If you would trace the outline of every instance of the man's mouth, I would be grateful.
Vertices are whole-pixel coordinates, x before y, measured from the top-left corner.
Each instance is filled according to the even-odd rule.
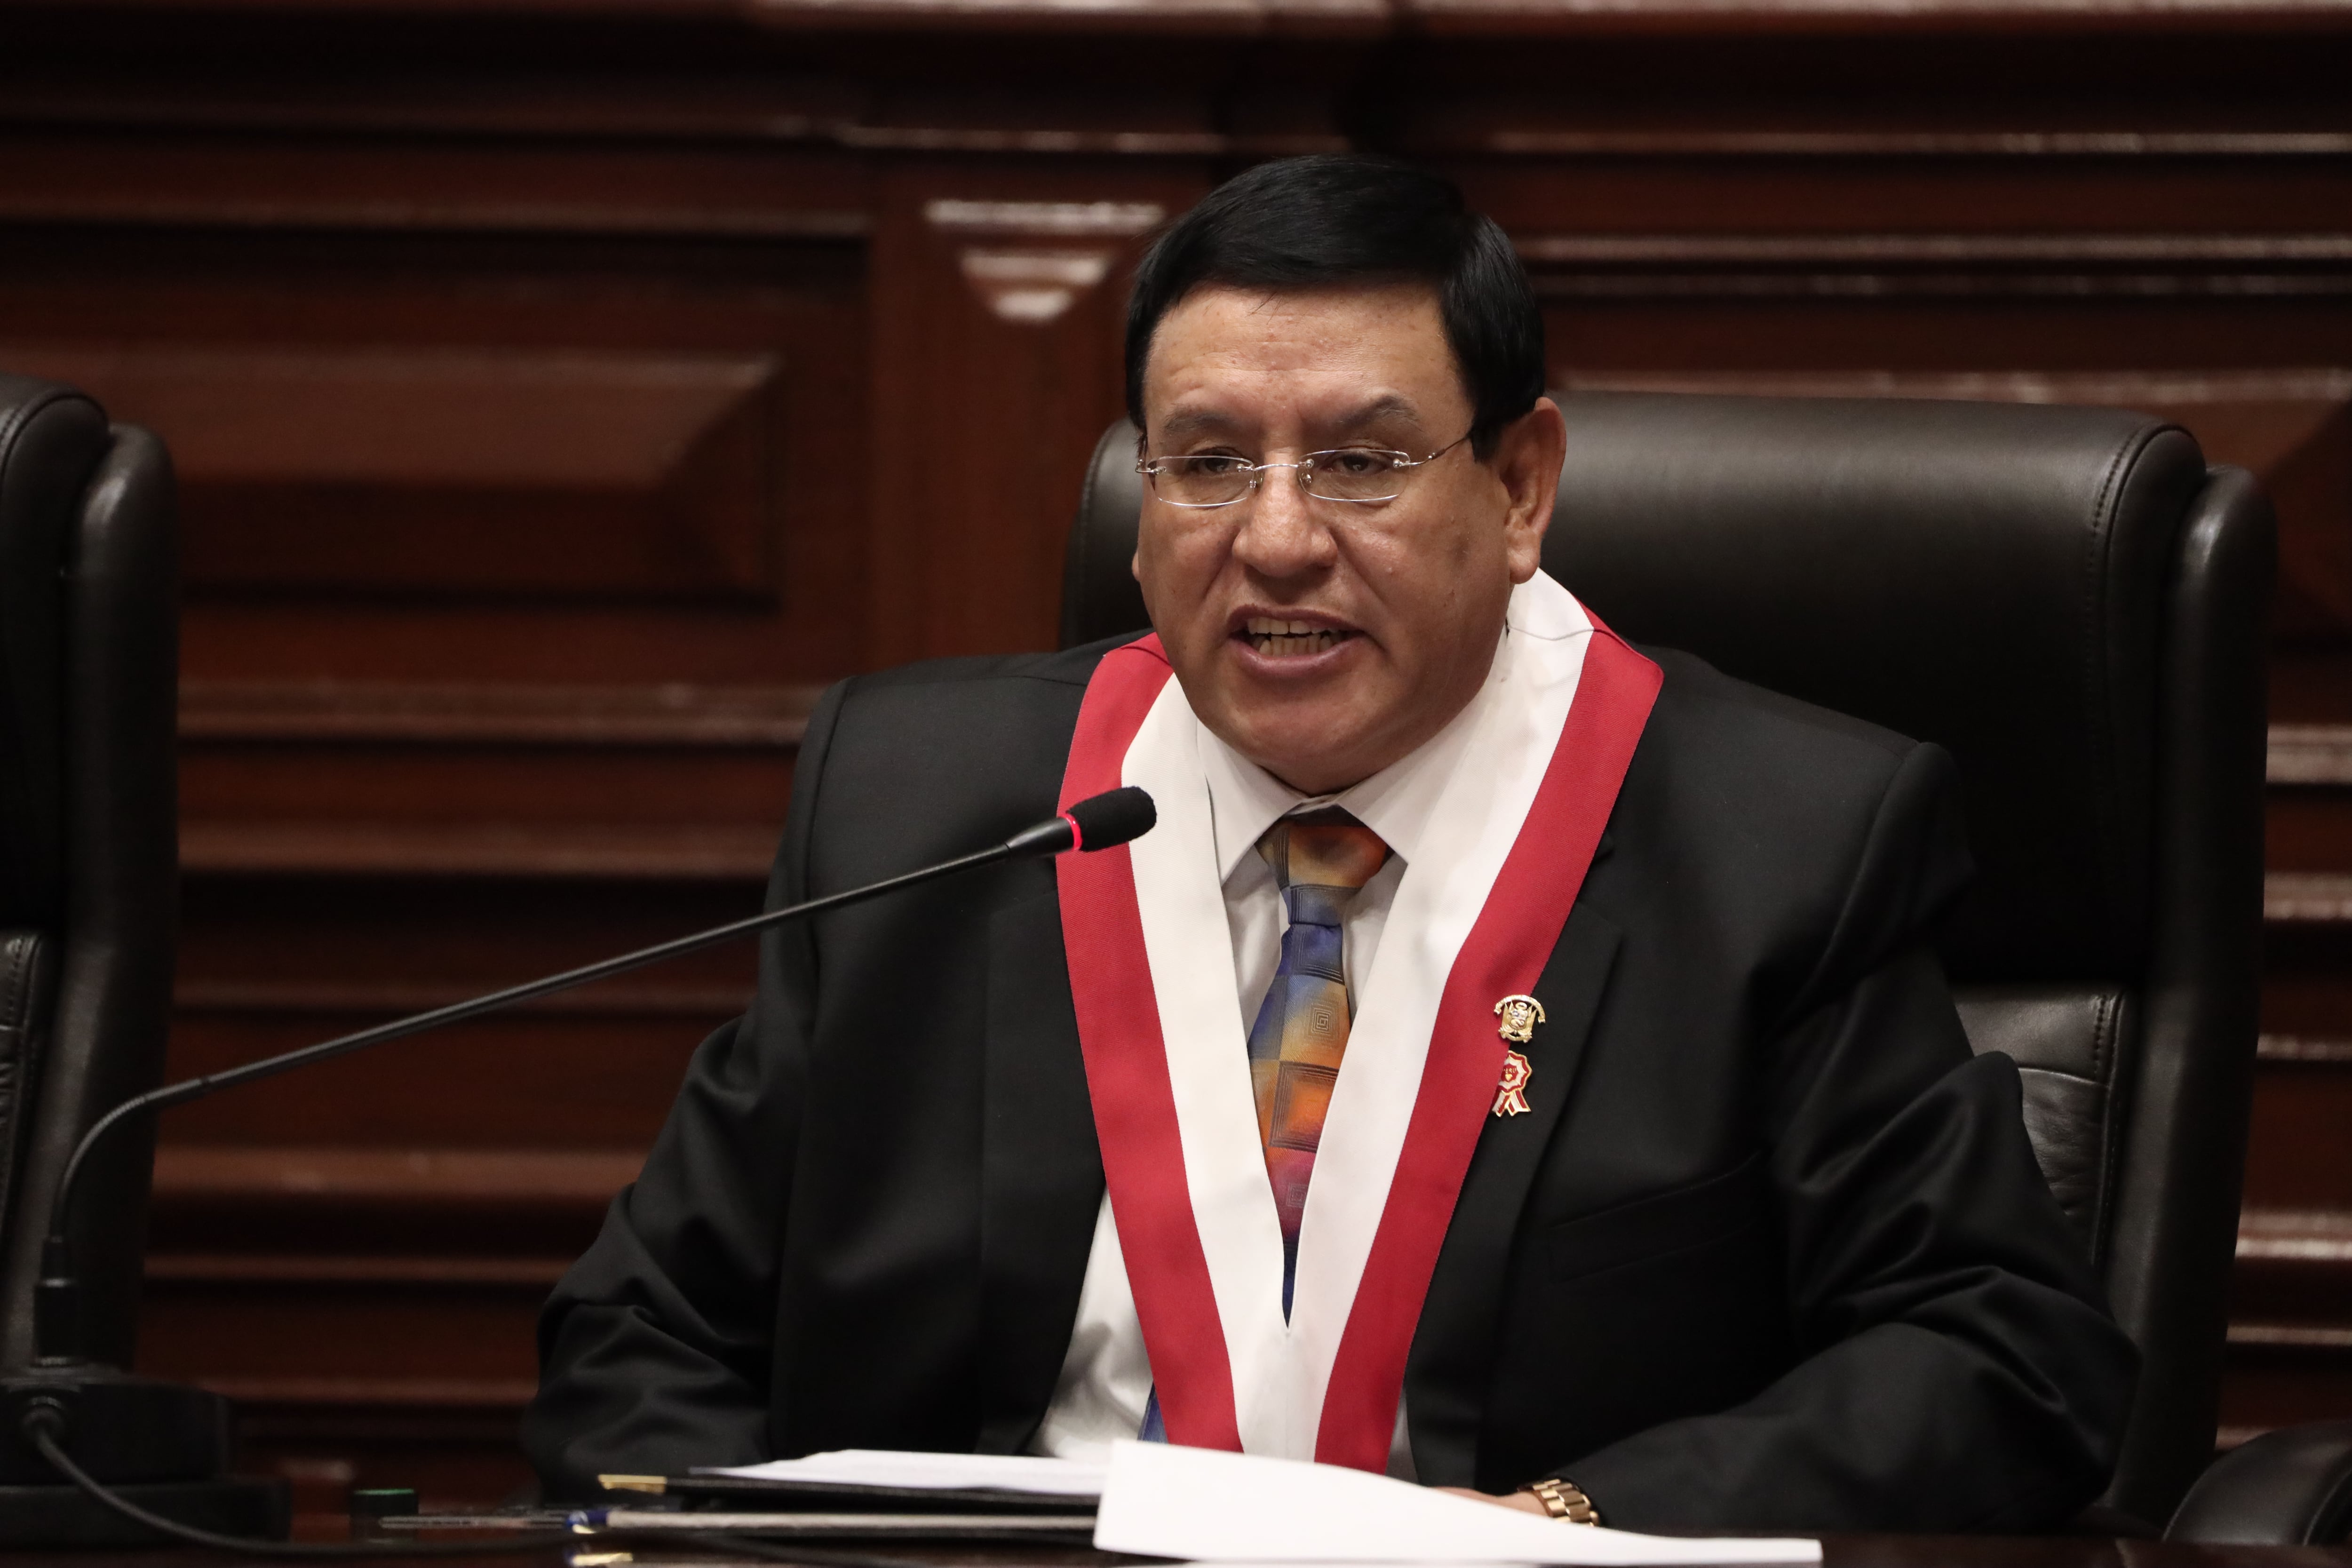
[[[1241,631],[1260,656],[1274,658],[1309,656],[1325,652],[1342,642],[1362,635],[1355,630],[1319,626],[1305,621],[1269,617],[1250,617]]]

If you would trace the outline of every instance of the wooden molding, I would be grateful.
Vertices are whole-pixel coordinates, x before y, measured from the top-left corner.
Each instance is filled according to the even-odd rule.
[[[148,1283],[194,1286],[400,1286],[451,1289],[514,1288],[542,1294],[552,1288],[572,1263],[570,1258],[394,1256],[363,1255],[164,1252],[150,1254],[143,1263],[143,1277]]]
[[[1699,127],[1649,129],[1595,126],[1567,129],[1497,129],[1475,138],[1472,144],[1489,153],[1528,158],[1724,158],[2050,160],[2054,159],[2138,160],[2226,157],[2251,160],[2336,158],[2352,153],[2352,132],[2331,132],[2075,130],[2007,128],[1928,131],[1891,128],[1779,130]]]
[[[2273,785],[2352,785],[2352,725],[2274,725],[2270,728],[2266,777]]]
[[[814,685],[763,687],[672,684],[615,687],[482,683],[283,682],[189,679],[180,687],[179,731],[184,742],[213,743],[335,742],[412,746],[625,746],[796,751],[823,687]]]
[[[187,1144],[167,1141],[157,1147],[153,1189],[158,1204],[288,1202],[327,1206],[357,1203],[462,1208],[516,1204],[602,1207],[618,1189],[635,1179],[644,1161],[643,1151],[387,1149]]]
[[[2342,1063],[2352,1064],[2352,1039],[2303,1037],[2265,1033],[2258,1037],[2257,1058],[2261,1061],[2328,1064]]]
[[[253,821],[191,820],[180,825],[180,865],[192,875],[578,879],[625,880],[764,881],[773,862],[779,830],[775,825],[714,824],[442,823],[257,820]]]
[[[2331,232],[2270,234],[2002,234],[1830,232],[1811,235],[1607,234],[1530,234],[1514,238],[1539,295],[1553,298],[2024,298],[2335,297],[2352,292],[2352,234]]]
[[[2341,0],[1395,0],[1398,11],[1427,30],[1452,35],[1533,34],[1548,36],[1634,31],[1772,33],[1866,30],[1872,32],[2039,30],[2053,27],[2146,30],[2210,29],[2220,26],[2252,30],[2341,28],[2352,20]]]
[[[1515,239],[1515,247],[1530,266],[1663,268],[1696,266],[1863,268],[1893,266],[1982,268],[2025,267],[2240,267],[2247,265],[2341,265],[2352,263],[2352,234],[2206,234],[1826,233],[1811,235],[1720,235],[1658,234],[1531,235]]]
[[[2271,871],[2264,876],[2263,919],[2270,924],[2336,924],[2352,922],[2352,874],[2327,872]]]
[[[151,190],[97,190],[81,193],[0,191],[0,224],[174,229],[424,235],[491,237],[646,238],[836,243],[862,241],[871,230],[869,216],[856,211],[709,205],[671,207],[614,202],[540,203],[505,198],[474,202],[348,199],[316,192],[287,196],[178,196]]]
[[[431,1010],[478,995],[481,988],[452,984],[314,982],[223,981],[184,977],[175,984],[173,1005],[179,1015],[273,1015],[394,1016]],[[729,987],[634,984],[622,979],[514,1005],[512,1013],[571,1017],[677,1019],[712,1023],[741,1013],[751,1000],[751,986]]]
[[[1002,200],[940,198],[925,202],[922,211],[925,223],[940,233],[1036,239],[1131,239],[1151,231],[1167,216],[1165,206],[1156,202]]]
[[[116,419],[153,427],[170,444],[179,483],[186,581],[197,591],[764,602],[775,593],[773,552],[782,480],[774,458],[782,422],[782,366],[773,356],[493,349],[115,347],[89,342],[0,344],[0,363],[89,390]]]
[[[1066,242],[1049,248],[1033,244],[1016,248],[968,245],[958,251],[958,267],[966,283],[996,318],[1017,325],[1044,326],[1061,319],[1081,297],[1103,285],[1120,252],[1108,246],[1079,247],[1066,242],[1083,239],[1131,240],[1160,223],[1166,210],[1157,202],[987,200],[940,198],[923,204],[925,225],[940,234]]]
[[[2352,1326],[2307,1323],[2265,1323],[2231,1321],[2227,1328],[2227,1342],[2233,1347],[2256,1346],[2326,1352],[2352,1351]]]
[[[1011,250],[968,247],[960,252],[960,268],[967,283],[998,319],[1022,325],[1045,325],[1062,317],[1081,296],[1098,287],[1108,276],[1116,253],[1107,250]]]
[[[199,1375],[193,1379],[199,1385],[231,1399],[248,1418],[257,1411],[268,1413],[287,1408],[385,1408],[400,1411],[480,1411],[504,1413],[520,1411],[537,1391],[534,1379],[336,1376]]]
[[[2352,1213],[2307,1210],[2287,1210],[2249,1207],[2242,1215],[2236,1250],[2238,1258],[2288,1262],[2352,1263]]]
[[[1297,33],[1371,37],[1428,33],[1508,37],[1638,31],[1747,34],[1799,31],[1975,31],[2000,28],[2094,30],[2336,30],[2347,24],[2341,0],[380,0],[376,11],[422,19],[456,14],[554,19],[628,16],[704,22],[746,20],[772,28],[881,31],[916,30],[1237,36]],[[282,0],[109,0],[105,10],[128,16],[194,10],[268,14],[284,9]]]

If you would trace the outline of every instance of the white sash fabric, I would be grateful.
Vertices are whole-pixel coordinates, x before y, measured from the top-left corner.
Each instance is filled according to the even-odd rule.
[[[1464,1167],[1483,1124],[1503,1054],[1486,1007],[1502,994],[1531,988],[1566,916],[1655,691],[1656,669],[1612,638],[1601,692],[1579,706],[1596,627],[1566,590],[1541,574],[1517,590],[1493,668],[1476,698],[1414,757],[1338,797],[1377,832],[1388,823],[1407,862],[1372,966],[1360,979],[1347,1058],[1335,1087],[1303,1218],[1291,1319],[1281,1313],[1283,1248],[1258,1133],[1202,750],[1210,742],[1151,640],[1109,655],[1090,689],[1064,793],[1071,798],[1116,781],[1144,787],[1158,804],[1159,826],[1097,867],[1063,861],[1065,936],[1115,1215],[1172,1436],[1277,1458],[1384,1464],[1404,1349]],[[1348,1367],[1349,1398],[1327,1412],[1336,1367]],[[1523,834],[1539,796],[1547,803],[1540,826]],[[1592,756],[1569,755],[1579,733]],[[1381,1294],[1358,1301],[1368,1277]],[[1447,1041],[1442,1073],[1432,1047]],[[1480,959],[1464,960],[1475,932]]]
[[[1314,1458],[1325,1388],[1382,1212],[1417,1095],[1435,1012],[1454,959],[1524,822],[1574,697],[1591,624],[1566,590],[1542,574],[1515,591],[1507,629],[1485,687],[1409,772],[1393,767],[1339,798],[1377,832],[1387,817],[1411,816],[1425,824],[1411,844],[1391,844],[1408,861],[1371,970],[1360,987],[1345,1059],[1324,1126],[1302,1224],[1291,1321],[1282,1317],[1283,1247],[1257,1126],[1240,1001],[1230,984],[1231,945],[1202,751],[1206,736],[1175,681],[1166,683],[1126,755],[1121,780],[1149,790],[1160,809],[1159,826],[1132,847],[1137,896],[1183,1144],[1187,1180],[1232,1363],[1236,1415],[1245,1452],[1300,1459]]]

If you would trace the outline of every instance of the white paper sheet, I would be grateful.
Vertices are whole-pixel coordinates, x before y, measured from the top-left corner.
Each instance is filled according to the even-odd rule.
[[[1050,1458],[877,1450],[839,1450],[747,1467],[698,1469],[696,1473],[766,1479],[937,1489],[986,1489],[1092,1500],[1103,1490],[1106,1466]]]
[[[1236,1563],[1501,1563],[1608,1565],[1812,1563],[1821,1561],[1820,1542],[1810,1539],[1669,1538],[1567,1524],[1349,1468],[1158,1444],[1115,1443],[1098,1510],[1094,1544],[1099,1550]]]

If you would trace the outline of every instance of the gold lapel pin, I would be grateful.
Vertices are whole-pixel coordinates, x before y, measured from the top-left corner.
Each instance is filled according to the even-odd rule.
[[[1517,1116],[1531,1110],[1524,1091],[1533,1074],[1530,1061],[1518,1048],[1507,1051],[1492,1113],[1496,1116]],[[1499,1000],[1493,1010],[1501,1020],[1497,1032],[1503,1040],[1515,1047],[1531,1042],[1534,1027],[1546,1020],[1542,1005],[1530,995],[1514,994]]]

